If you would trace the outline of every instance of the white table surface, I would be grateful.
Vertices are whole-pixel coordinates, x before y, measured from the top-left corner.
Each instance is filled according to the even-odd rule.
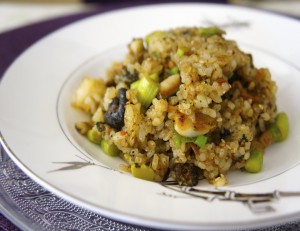
[[[20,2],[2,1],[0,0],[0,33],[23,26],[40,21],[71,14],[83,12],[90,10],[95,6],[92,4],[86,4],[74,1],[73,3],[24,3],[24,1]],[[229,0],[230,3],[235,4],[240,4],[258,8],[270,10],[276,12],[282,13],[300,18],[300,0],[261,0],[257,1],[251,0]]]
[[[95,6],[91,4],[77,3],[19,3],[1,2],[0,0],[0,33],[13,29],[31,24],[37,22],[57,17],[64,16],[77,13],[84,12],[91,10]]]

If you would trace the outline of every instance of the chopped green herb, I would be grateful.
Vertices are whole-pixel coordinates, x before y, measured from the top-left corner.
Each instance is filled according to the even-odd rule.
[[[159,83],[150,78],[146,76],[141,79],[131,84],[131,89],[136,89],[138,92],[138,99],[142,106],[146,108],[148,108],[152,102],[152,101],[156,96],[159,91]]]
[[[181,144],[190,142],[194,142],[195,140],[195,138],[185,137],[178,134],[175,134],[173,137],[173,141],[176,147],[176,148],[180,148],[181,146]]]
[[[268,130],[268,131],[272,133],[272,137],[274,142],[281,142],[285,140],[288,136],[289,130],[289,124],[288,117],[286,113],[279,113],[276,118],[275,122],[269,125]]]
[[[175,134],[173,137],[173,141],[175,145],[176,148],[180,148],[183,143],[195,143],[198,147],[203,148],[206,143],[208,138],[206,136],[202,135],[201,135],[197,137],[191,138],[193,137],[185,137],[178,134]]]
[[[179,68],[176,66],[170,69],[170,75],[178,74],[179,72]]]
[[[98,130],[91,128],[93,129],[91,129],[87,132],[87,136],[88,140],[89,140],[94,143],[96,144],[100,144],[102,139],[101,135],[102,134],[98,132]]]
[[[111,143],[113,144],[109,144],[106,140],[102,139],[100,145],[103,151],[110,156],[118,156],[120,152],[120,151],[115,144]]]
[[[280,142],[282,138],[282,137],[281,133],[279,129],[276,125],[275,123],[274,123],[270,125],[268,129],[269,132],[271,132],[273,141],[271,142]]]
[[[130,85],[131,90],[132,89],[138,89],[139,85],[141,81],[142,80],[138,80],[134,82]]]
[[[245,170],[248,172],[252,173],[256,173],[260,171],[261,171],[263,163],[263,158],[264,154],[262,150],[259,150],[255,149],[251,151],[250,156],[248,160],[246,160],[245,165]]]
[[[198,147],[203,148],[207,141],[207,137],[203,135],[201,135],[197,137],[194,142]]]
[[[144,164],[143,164],[139,167],[134,164],[132,165],[131,166],[131,170],[132,174],[134,177],[150,181],[155,181],[156,175],[153,169],[150,167]]]
[[[199,29],[199,33],[201,36],[208,37],[215,35],[220,35],[225,34],[227,33],[223,30],[217,27],[200,27]]]
[[[104,123],[102,122],[96,122],[96,127],[98,131],[98,132],[102,132],[104,127]]]
[[[279,113],[276,118],[276,122],[275,122],[281,134],[281,140],[280,138],[279,142],[283,141],[288,137],[289,129],[289,123],[287,114],[282,112],[283,113]]]
[[[239,140],[242,141],[248,142],[249,141],[246,135],[244,134],[243,134],[241,139]]]
[[[152,73],[154,74],[150,74],[148,77],[156,82],[159,82],[159,75],[156,73]]]
[[[164,32],[159,30],[155,31],[147,35],[145,38],[146,43],[149,44],[151,38],[155,36],[159,36],[163,35]]]
[[[180,48],[178,48],[176,54],[179,58],[183,56],[184,54],[184,49]]]

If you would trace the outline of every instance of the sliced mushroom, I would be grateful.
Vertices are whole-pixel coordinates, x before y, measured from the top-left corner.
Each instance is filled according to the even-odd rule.
[[[190,163],[178,163],[174,165],[174,166],[175,180],[177,181],[179,185],[186,186],[194,186],[198,184],[199,179],[201,175],[201,169],[195,166],[194,164]]]
[[[118,97],[114,98],[112,102],[109,104],[109,108],[107,112],[105,114],[106,124],[110,125],[112,127],[118,130],[121,130],[124,125],[125,103],[126,104],[127,99],[126,98],[126,93],[127,89],[123,88],[120,88],[118,93]]]

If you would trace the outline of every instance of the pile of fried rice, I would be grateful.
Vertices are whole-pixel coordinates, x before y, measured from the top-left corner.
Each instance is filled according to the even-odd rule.
[[[131,173],[137,177],[158,182],[172,179],[181,185],[197,185],[200,179],[205,179],[210,183],[216,186],[222,186],[227,183],[226,174],[230,169],[243,169],[250,156],[251,150],[265,131],[269,123],[273,121],[276,115],[276,106],[275,102],[276,84],[272,80],[268,69],[254,67],[252,56],[240,50],[235,41],[225,39],[225,31],[215,27],[204,28],[194,27],[172,29],[167,31],[156,31],[143,38],[134,38],[128,46],[128,53],[123,61],[114,63],[107,71],[105,78],[94,79],[89,77],[84,77],[74,97],[73,105],[90,114],[92,120],[77,123],[75,128],[95,143],[101,144],[105,141],[105,145],[100,145],[109,154],[121,157],[124,161],[120,168]]]

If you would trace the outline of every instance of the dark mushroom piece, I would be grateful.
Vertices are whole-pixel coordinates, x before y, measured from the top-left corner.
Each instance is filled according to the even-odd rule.
[[[118,96],[115,98],[113,100],[109,105],[109,107],[106,113],[105,114],[106,124],[110,125],[113,128],[118,129],[116,130],[121,130],[124,125],[125,103],[126,104],[127,99],[126,98],[126,93],[127,89],[123,88],[120,88],[118,92]]]
[[[132,83],[138,80],[138,76],[137,72],[132,72],[128,71],[127,67],[126,69],[125,67],[122,71],[121,75],[115,76],[115,83],[117,84],[121,82],[125,83],[129,86]]]
[[[201,175],[201,169],[191,163],[178,163],[174,165],[175,181],[176,180],[180,186],[194,186],[198,184],[199,179]]]

